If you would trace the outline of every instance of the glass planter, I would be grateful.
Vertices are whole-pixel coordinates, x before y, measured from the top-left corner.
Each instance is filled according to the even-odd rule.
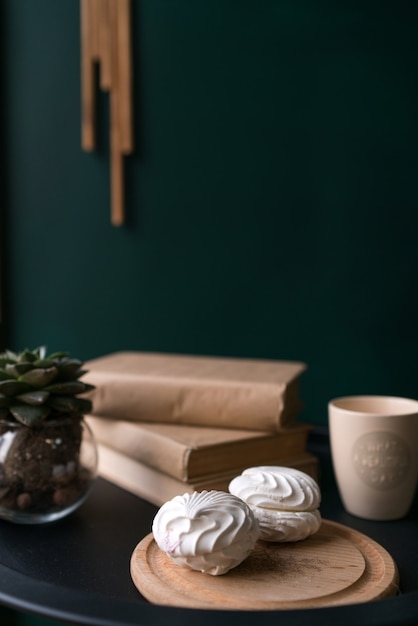
[[[84,419],[66,416],[46,421],[35,427],[0,420],[0,519],[18,523],[34,524],[54,521],[69,514],[82,504],[89,492],[97,474],[97,447],[92,433]]]

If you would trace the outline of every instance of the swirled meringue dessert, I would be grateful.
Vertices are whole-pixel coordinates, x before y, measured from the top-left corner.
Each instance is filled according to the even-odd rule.
[[[306,473],[292,468],[277,466],[260,466],[246,469],[229,484],[230,493],[240,498],[248,504],[259,523],[260,531],[260,539],[273,542],[293,542],[305,539],[319,530],[321,523],[321,516],[319,510],[321,495],[320,489],[316,481]]]
[[[229,493],[213,490],[193,493],[175,497],[161,506],[153,520],[152,529],[155,541],[160,549],[179,565],[211,575],[221,575],[240,564],[251,552],[259,536],[259,526],[252,509],[241,498]]]

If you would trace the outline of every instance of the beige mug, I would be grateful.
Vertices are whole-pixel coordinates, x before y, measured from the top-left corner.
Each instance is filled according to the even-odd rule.
[[[333,467],[338,488],[345,510],[358,517],[374,520],[393,520],[403,518],[410,509],[418,483],[418,400],[398,397],[366,395],[337,398],[329,402],[328,413],[331,451]]]

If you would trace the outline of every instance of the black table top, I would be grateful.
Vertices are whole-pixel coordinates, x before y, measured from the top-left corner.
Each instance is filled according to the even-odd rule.
[[[4,521],[0,521],[0,603],[18,610],[68,623],[101,626],[148,626],[165,624],[173,620],[186,626],[212,624],[245,626],[251,624],[290,626],[317,625],[337,621],[339,625],[374,626],[418,624],[418,498],[407,518],[394,522],[369,522],[344,513],[335,485],[327,445],[314,438],[310,450],[320,457],[322,498],[321,510],[322,516],[354,528],[380,543],[393,557],[399,567],[401,592],[396,597],[363,604],[306,610],[262,611],[210,611],[163,607],[150,604],[140,594],[131,581],[129,570],[130,557],[137,543],[149,532],[157,507],[99,478],[86,502],[70,516],[52,524],[40,525],[17,525]]]

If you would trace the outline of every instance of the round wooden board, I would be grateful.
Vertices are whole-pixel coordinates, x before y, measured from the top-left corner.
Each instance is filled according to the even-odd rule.
[[[178,566],[158,547],[150,533],[136,547],[131,558],[131,574],[133,582],[142,595],[152,603],[171,606],[208,609],[269,610],[322,607],[364,602],[394,595],[398,592],[398,574],[396,565],[389,553],[380,545],[363,534],[337,523],[323,520],[320,530],[306,540],[294,543],[278,543],[258,542],[249,557],[237,567],[222,576],[212,576]]]

